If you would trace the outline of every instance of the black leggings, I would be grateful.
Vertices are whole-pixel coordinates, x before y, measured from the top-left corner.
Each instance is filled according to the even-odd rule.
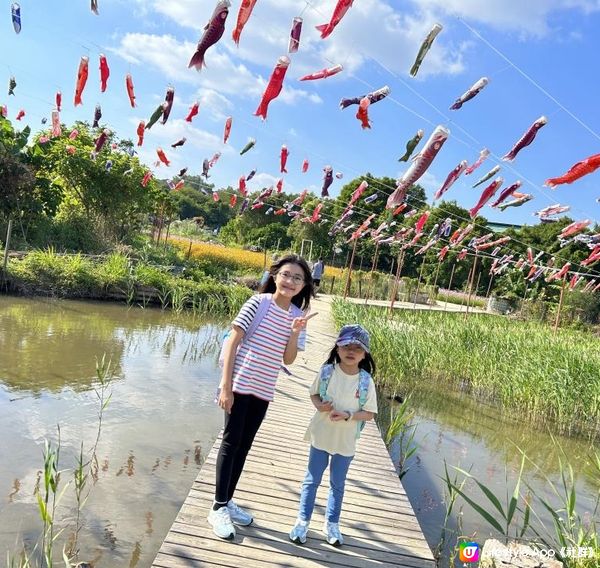
[[[230,414],[225,413],[223,436],[216,463],[216,480],[215,499],[216,503],[225,504],[232,498],[244,466],[247,455],[252,445],[255,436],[265,416],[269,402],[250,395],[234,393],[234,402]]]

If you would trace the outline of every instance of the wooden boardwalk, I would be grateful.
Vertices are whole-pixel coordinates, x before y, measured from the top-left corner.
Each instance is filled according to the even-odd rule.
[[[360,568],[374,566],[434,568],[433,558],[408,499],[395,471],[375,422],[370,422],[363,431],[356,455],[349,470],[340,525],[346,541],[340,549],[327,544],[321,532],[329,482],[326,472],[317,496],[317,501],[306,545],[298,546],[289,541],[288,534],[297,516],[300,489],[306,466],[309,446],[302,438],[314,410],[309,399],[308,388],[337,336],[330,318],[329,303],[316,300],[312,308],[320,314],[309,321],[309,340],[306,352],[300,353],[292,369],[294,376],[280,375],[277,393],[255,440],[235,495],[236,503],[254,513],[254,523],[248,527],[236,527],[237,534],[234,541],[225,541],[215,536],[206,519],[214,495],[215,465],[221,437],[217,439],[160,549],[152,566],[157,568],[208,567],[296,567],[339,566]]]

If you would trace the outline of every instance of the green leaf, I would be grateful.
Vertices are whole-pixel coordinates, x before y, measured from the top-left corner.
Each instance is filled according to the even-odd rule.
[[[43,522],[46,523],[47,521],[47,510],[46,505],[43,500],[39,491],[36,494],[41,517]]]
[[[451,483],[452,488],[477,512],[492,526],[502,534],[504,534],[504,529],[495,519],[492,515],[471,499],[462,491],[455,485]]]
[[[507,525],[510,525],[515,512],[517,506],[520,489],[520,485],[524,466],[525,459],[523,455],[521,463],[520,469],[513,495],[509,504],[507,515]]]
[[[105,402],[103,403],[102,407],[102,411],[104,411],[110,402],[112,397],[112,392],[107,398]]]
[[[489,489],[482,483],[477,480],[477,479],[467,472],[459,468],[455,467],[454,469],[458,470],[462,474],[474,480],[475,482],[486,496],[501,515],[503,519],[507,518],[505,513],[500,502],[490,489]]]
[[[530,506],[527,502],[524,517],[524,521],[522,529],[519,535],[521,539],[524,535],[529,525],[530,515]]]

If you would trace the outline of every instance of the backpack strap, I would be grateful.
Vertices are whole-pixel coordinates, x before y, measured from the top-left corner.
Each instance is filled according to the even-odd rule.
[[[303,310],[294,304],[291,304],[290,309],[291,307],[291,314],[293,318],[300,317],[302,317],[304,314]]]
[[[272,299],[272,294],[260,294],[260,300],[253,318],[244,336],[243,342],[247,341],[252,336],[259,326],[262,320],[267,313],[270,307]]]
[[[333,364],[326,364],[321,367],[320,374],[319,390],[319,394],[322,400],[326,399],[329,382],[333,374],[334,366]]]
[[[360,369],[359,378],[358,390],[359,396],[359,410],[362,411],[367,400],[370,383],[372,379],[371,375],[364,369]],[[360,434],[366,424],[365,421],[359,421],[357,425],[357,438],[360,438]]]

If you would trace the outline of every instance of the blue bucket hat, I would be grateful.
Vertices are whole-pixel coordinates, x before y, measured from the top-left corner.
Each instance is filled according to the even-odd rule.
[[[369,334],[365,328],[358,324],[350,324],[342,327],[336,341],[336,345],[341,346],[346,346],[352,344],[359,344],[368,354],[370,351],[370,339]]]

